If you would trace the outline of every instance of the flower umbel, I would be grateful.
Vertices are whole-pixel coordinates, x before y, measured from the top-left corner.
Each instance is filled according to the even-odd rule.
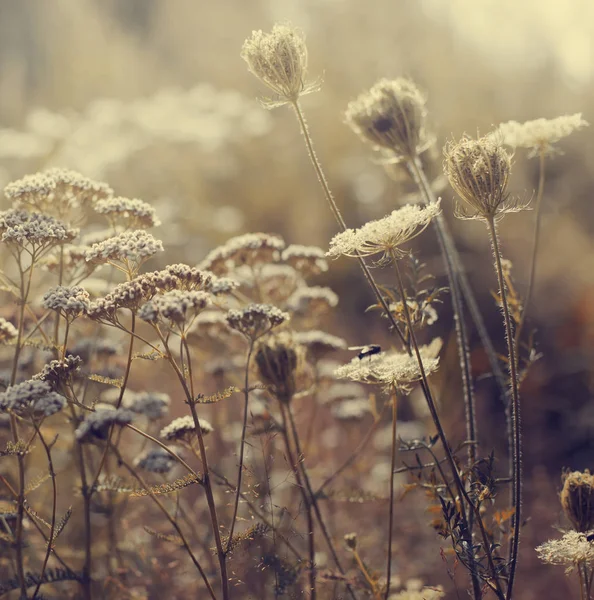
[[[327,255],[336,257],[342,255],[354,257],[361,256],[383,255],[379,262],[389,261],[393,252],[399,257],[405,255],[400,246],[419,235],[428,225],[432,219],[440,213],[440,201],[423,207],[419,205],[408,205],[396,210],[382,219],[368,222],[359,229],[348,229],[336,235],[330,242],[330,248]]]
[[[265,100],[265,104],[269,109],[288,103],[296,103],[300,96],[318,90],[320,85],[316,82],[306,83],[307,65],[307,50],[303,34],[298,30],[289,26],[276,24],[273,28],[271,33],[265,33],[260,30],[252,32],[252,36],[245,41],[242,49],[241,56],[246,62],[250,71],[278,95],[278,100]]]

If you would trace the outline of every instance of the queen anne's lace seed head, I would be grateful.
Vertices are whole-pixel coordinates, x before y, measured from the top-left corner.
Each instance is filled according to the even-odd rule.
[[[210,271],[216,275],[226,275],[235,269],[244,265],[252,266],[279,261],[281,252],[286,245],[280,237],[263,233],[249,233],[230,239],[223,245],[211,251],[199,265],[200,269]]]
[[[174,457],[162,448],[156,448],[149,451],[137,461],[136,466],[149,472],[164,474],[170,472],[177,462]]]
[[[227,316],[227,322],[230,327],[240,332],[247,338],[253,341],[289,320],[290,315],[271,305],[263,304],[251,304],[244,308],[228,311]]]
[[[117,197],[100,200],[94,204],[94,208],[96,212],[106,216],[112,226],[122,226],[126,229],[146,229],[161,225],[160,220],[157,218],[155,209],[149,204],[141,200],[122,197]]]
[[[511,157],[505,149],[497,136],[486,136],[475,140],[466,136],[460,140],[449,142],[444,149],[444,170],[453,188],[467,206],[458,208],[458,216],[465,218],[476,218],[489,221],[507,212],[515,212],[525,207],[511,198],[507,190],[511,167]]]
[[[142,306],[138,313],[139,318],[151,323],[156,323],[160,321],[168,321],[175,324],[180,327],[187,323],[200,312],[209,306],[211,302],[211,297],[208,293],[200,291],[191,291],[173,290],[162,295],[158,295]]]
[[[500,124],[493,134],[501,138],[503,143],[513,148],[520,147],[532,149],[530,156],[537,156],[542,152],[546,154],[552,154],[559,151],[552,145],[573,133],[589,125],[583,118],[580,112],[572,115],[565,115],[551,119],[540,118],[522,123],[511,121]]]
[[[355,257],[360,256],[372,256],[378,254],[382,255],[379,262],[390,261],[393,253],[397,258],[403,255],[402,245],[419,235],[440,212],[440,200],[424,207],[417,205],[406,205],[380,220],[370,221],[358,229],[348,229],[337,234],[330,242],[330,248],[327,255],[335,257],[342,255]]]
[[[321,274],[328,270],[328,264],[323,250],[319,247],[298,245],[293,244],[286,247],[283,251],[281,257],[282,261],[290,265],[300,273],[303,277],[307,277]]]
[[[4,191],[6,197],[12,200],[15,208],[25,206],[43,212],[65,217],[69,216],[72,210],[112,196],[114,191],[106,184],[89,179],[74,171],[60,168],[52,168],[42,172],[28,175],[19,180],[8,184]]]
[[[168,412],[170,401],[169,395],[165,393],[153,392],[139,392],[134,394],[130,402],[125,402],[125,407],[129,409],[135,413],[144,415],[151,419],[158,419],[162,417]]]
[[[163,246],[161,241],[156,239],[149,233],[143,230],[134,230],[125,232],[99,243],[92,245],[86,255],[86,260],[93,263],[118,263],[123,265],[127,268],[131,266],[133,271],[136,271],[140,265],[157,253],[164,250]]]
[[[273,394],[280,402],[289,403],[294,396],[297,388],[296,381],[296,374],[301,356],[301,347],[294,344],[290,336],[281,334],[271,339],[268,339],[259,345],[255,355],[255,360],[260,378],[264,384],[270,387]]]
[[[594,476],[587,469],[583,472],[577,471],[566,473],[563,478],[563,487],[560,497],[563,510],[575,529],[580,532],[586,532],[594,529]]]
[[[112,408],[98,409],[93,412],[86,415],[85,419],[81,422],[75,433],[76,438],[79,443],[86,443],[90,442],[94,439],[106,440],[112,425],[117,425],[122,426],[131,423],[134,417],[134,413],[130,410],[121,408],[118,409]]]
[[[41,253],[54,246],[70,242],[78,235],[78,230],[70,227],[61,221],[49,215],[40,213],[29,213],[20,209],[10,209],[0,213],[0,232],[2,241],[9,244],[25,248],[31,252]]]
[[[345,115],[347,124],[365,141],[369,142],[376,148],[386,150],[393,154],[396,160],[413,160],[431,144],[425,132],[426,100],[414,83],[406,79],[399,78],[394,80],[382,79],[368,91],[362,94],[348,105]]]
[[[161,430],[160,435],[161,438],[169,441],[178,440],[189,442],[196,434],[195,426],[193,418],[190,416],[184,416],[173,420],[173,421]],[[199,419],[199,424],[202,435],[207,435],[213,431],[213,427],[207,420]]]
[[[339,379],[348,379],[354,381],[371,384],[379,384],[389,388],[395,388],[405,392],[409,391],[413,383],[422,379],[420,367],[416,357],[403,353],[392,351],[375,355],[361,359],[355,358],[348,363],[336,369],[335,376]],[[439,361],[433,353],[432,345],[420,349],[424,372],[428,376],[438,370]]]
[[[270,108],[289,103],[295,103],[302,95],[319,90],[319,83],[306,83],[307,67],[307,50],[303,35],[299,30],[285,25],[275,24],[271,33],[265,34],[261,30],[252,32],[252,36],[245,41],[242,49],[241,56],[246,62],[250,71],[271,89],[278,96],[278,100],[264,102]]]
[[[29,416],[35,418],[39,418],[48,417],[62,410],[66,403],[65,399],[54,391],[49,383],[33,379],[8,387],[5,392],[0,393],[0,411],[6,411],[10,410],[22,416]]]
[[[83,288],[79,286],[73,286],[69,287],[61,286],[57,286],[47,291],[43,298],[42,304],[45,309],[57,311],[68,319],[72,320],[88,310],[90,303],[90,298],[88,292]]]
[[[335,307],[338,303],[338,296],[334,291],[327,287],[316,286],[308,287],[304,286],[297,289],[287,301],[287,308],[300,315],[316,316],[324,313]]]
[[[550,540],[537,547],[536,551],[541,561],[548,564],[566,566],[566,572],[570,572],[575,567],[579,565],[594,565],[594,543],[589,541],[584,533],[573,531],[569,531],[563,535],[562,539]]]
[[[18,333],[17,329],[8,321],[4,318],[0,317],[0,344],[6,344],[17,338]]]

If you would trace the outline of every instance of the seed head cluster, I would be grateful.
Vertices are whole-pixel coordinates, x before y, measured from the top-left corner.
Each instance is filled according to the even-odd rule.
[[[32,379],[23,382],[7,388],[4,392],[0,393],[0,412],[5,412],[10,410],[22,416],[27,415],[36,418],[48,417],[60,411],[65,406],[66,402],[62,396],[52,390],[52,386],[48,382]]]
[[[541,561],[548,564],[565,566],[568,572],[578,565],[594,565],[594,544],[588,540],[585,534],[577,531],[567,531],[561,539],[554,540],[550,540],[537,547],[536,551]]]
[[[281,260],[295,269],[304,277],[318,275],[328,270],[328,264],[324,252],[321,248],[314,246],[306,246],[294,244],[286,247],[283,251],[281,256]]]
[[[54,246],[72,241],[78,234],[78,230],[70,227],[58,219],[49,215],[40,213],[29,213],[21,209],[10,209],[0,213],[0,232],[2,241],[8,244],[20,246],[39,253]]]
[[[147,322],[154,323],[168,321],[179,326],[183,325],[200,312],[209,306],[211,302],[211,297],[208,293],[201,291],[193,291],[173,290],[162,295],[158,295],[141,307],[138,313],[139,317]]]
[[[74,319],[87,311],[90,304],[90,298],[88,292],[83,288],[79,286],[75,286],[67,287],[62,285],[49,289],[43,297],[42,305],[45,309],[57,311],[68,319]]]
[[[227,312],[227,322],[230,327],[240,332],[247,338],[254,341],[270,331],[288,321],[290,317],[288,313],[282,311],[275,306],[264,304],[250,304],[244,308],[231,310]]]
[[[150,204],[138,199],[132,199],[124,197],[102,199],[95,203],[94,208],[96,212],[106,216],[112,225],[124,226],[125,229],[138,228],[147,229],[153,227],[159,226],[160,222],[156,215],[156,211]]]
[[[107,440],[111,426],[123,426],[131,423],[134,417],[134,413],[127,409],[120,408],[118,409],[105,407],[88,414],[78,427],[75,432],[76,439],[81,443],[89,443],[96,439],[103,440]]]
[[[180,440],[188,442],[196,435],[195,425],[192,417],[188,415],[186,416],[175,419],[160,431],[160,436],[161,438],[169,441]],[[212,426],[206,419],[199,419],[199,424],[202,435],[206,435],[214,431]]]
[[[563,478],[563,486],[560,497],[562,506],[565,514],[572,524],[575,530],[579,532],[587,532],[594,529],[594,476],[587,470],[583,472],[577,471],[566,473]]]
[[[149,233],[143,230],[133,230],[124,232],[97,244],[93,244],[86,255],[86,260],[95,263],[114,263],[133,264],[138,266],[157,253],[164,250],[162,242],[156,239]]]
[[[137,466],[149,472],[163,474],[168,473],[176,465],[176,459],[170,454],[162,448],[156,448],[149,451],[137,461]]]

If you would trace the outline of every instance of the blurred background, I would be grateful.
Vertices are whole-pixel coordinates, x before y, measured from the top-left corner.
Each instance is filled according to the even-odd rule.
[[[119,195],[140,198],[154,204],[163,223],[158,233],[166,245],[168,262],[198,263],[211,248],[234,235],[252,231],[279,233],[290,243],[327,245],[336,230],[304,149],[296,121],[287,107],[268,112],[256,100],[264,91],[239,56],[242,43],[254,28],[268,30],[277,20],[301,27],[307,37],[312,77],[323,76],[322,90],[302,100],[318,153],[347,222],[355,227],[400,205],[413,190],[406,178],[393,169],[387,172],[343,123],[342,113],[348,101],[383,77],[411,76],[427,94],[430,121],[438,142],[425,161],[441,197],[496,346],[504,352],[500,318],[491,293],[495,286],[486,233],[480,223],[457,221],[452,217],[453,192],[440,181],[442,142],[465,133],[485,133],[504,120],[526,120],[582,112],[586,120],[594,119],[594,5],[589,1],[515,0],[216,0],[0,0],[0,185],[49,166],[63,166],[109,183]],[[563,153],[547,160],[543,230],[531,324],[541,356],[522,387],[526,441],[526,523],[520,581],[521,599],[557,597],[576,590],[561,570],[540,565],[532,548],[557,533],[551,528],[562,525],[558,500],[561,469],[594,467],[592,380],[592,343],[594,339],[594,215],[593,194],[594,141],[588,128],[558,143]],[[387,343],[383,324],[373,315],[362,313],[371,300],[355,262],[341,259],[331,264],[328,284],[340,294],[341,305],[328,329],[354,344]],[[486,369],[477,339],[472,339],[484,450],[495,449],[505,466],[504,420],[491,380],[480,377]],[[420,515],[420,523],[402,530],[420,531],[433,545],[420,545],[412,538],[399,540],[404,571],[424,576],[429,583],[447,582],[436,540]],[[504,255],[513,261],[517,290],[525,292],[533,215],[529,212],[507,217],[501,227]],[[513,192],[529,198],[536,188],[539,163],[520,150],[514,158]],[[442,409],[453,432],[460,427],[459,382],[449,375],[447,393],[442,394]],[[436,244],[428,231],[417,246],[420,257],[442,284],[443,272]],[[447,300],[435,330],[447,341],[443,364],[457,367]],[[406,565],[407,553],[418,562]]]

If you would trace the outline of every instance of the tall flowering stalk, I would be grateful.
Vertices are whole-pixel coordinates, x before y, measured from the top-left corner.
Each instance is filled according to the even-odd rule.
[[[444,170],[452,186],[462,200],[462,204],[458,206],[458,214],[461,218],[482,220],[486,224],[491,242],[494,258],[508,351],[508,364],[510,376],[513,471],[513,536],[511,540],[509,574],[506,599],[511,600],[518,560],[521,520],[522,482],[522,443],[517,351],[502,263],[502,257],[496,224],[507,213],[521,210],[526,207],[510,196],[507,189],[511,170],[511,157],[503,147],[500,140],[496,135],[476,140],[466,137],[456,142],[449,143],[444,152]]]

